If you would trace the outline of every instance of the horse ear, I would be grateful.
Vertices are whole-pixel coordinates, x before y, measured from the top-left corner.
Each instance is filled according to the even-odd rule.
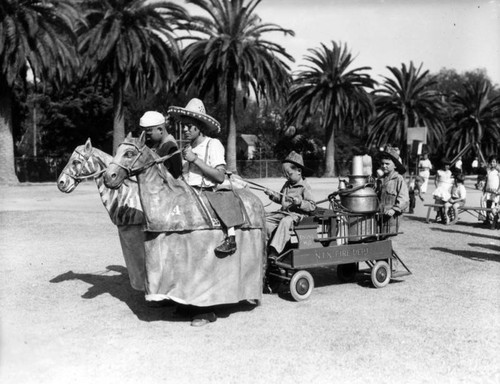
[[[86,153],[90,153],[92,149],[91,139],[89,138],[88,138],[85,144],[84,150]]]
[[[139,143],[141,147],[145,145],[146,133],[147,132],[143,131],[140,136],[139,139]]]
[[[132,137],[132,132],[129,132],[127,136],[126,135],[126,139],[131,139]]]

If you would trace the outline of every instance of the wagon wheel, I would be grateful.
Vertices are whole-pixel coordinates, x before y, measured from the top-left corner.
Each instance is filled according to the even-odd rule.
[[[341,264],[337,266],[337,276],[340,281],[344,283],[354,281],[356,274],[358,271],[358,263],[351,263],[347,264]]]
[[[314,287],[314,281],[312,275],[306,271],[302,270],[295,273],[291,279],[289,284],[290,290],[291,295],[295,301],[302,301],[308,299],[311,294]]]
[[[373,285],[377,288],[382,288],[386,286],[389,282],[391,278],[391,271],[389,265],[386,261],[377,261],[373,267],[371,271],[371,278]]]

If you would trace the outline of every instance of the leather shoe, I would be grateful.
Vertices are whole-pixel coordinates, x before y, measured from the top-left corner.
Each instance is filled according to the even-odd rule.
[[[234,236],[228,236],[230,237],[226,237],[222,244],[218,246],[215,250],[216,252],[226,254],[231,254],[235,252],[236,252],[237,248],[236,242]]]
[[[216,317],[215,313],[211,312],[212,313],[207,313],[194,316],[191,322],[191,326],[198,327],[200,327],[208,324],[217,320],[217,315]]]

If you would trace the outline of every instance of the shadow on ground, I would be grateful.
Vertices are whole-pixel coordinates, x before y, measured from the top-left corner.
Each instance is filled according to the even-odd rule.
[[[455,227],[458,229],[452,229],[448,227],[434,227],[430,229],[434,231],[439,231],[452,234],[458,234],[471,235],[471,231],[463,231],[457,230],[461,228]],[[488,239],[499,240],[499,236],[497,232],[492,231],[492,236],[484,234],[474,233],[474,237],[486,238]],[[484,225],[477,225],[476,228],[484,228]]]
[[[485,261],[493,261],[500,262],[500,258],[497,253],[495,254],[488,252],[480,252],[465,250],[458,250],[441,247],[432,247],[431,250],[433,250],[451,254],[459,256],[467,259],[484,262]]]
[[[50,280],[51,283],[60,283],[72,280],[80,280],[92,286],[80,297],[87,299],[93,299],[103,294],[108,294],[126,304],[137,317],[139,320],[148,322],[159,321],[170,321],[174,322],[190,320],[189,316],[180,315],[175,312],[177,306],[176,303],[164,301],[161,305],[149,306],[145,301],[143,292],[134,290],[131,286],[128,276],[127,270],[124,266],[112,265],[106,267],[106,271],[102,273],[76,273],[69,271],[58,276]],[[217,313],[218,317],[225,318],[229,317],[232,313],[249,311],[255,309],[255,304],[245,301],[235,304],[218,306],[211,308]],[[109,272],[116,272],[119,274],[106,274]]]

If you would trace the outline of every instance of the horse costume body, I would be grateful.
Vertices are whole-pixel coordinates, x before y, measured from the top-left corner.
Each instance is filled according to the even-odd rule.
[[[61,192],[70,193],[74,190],[82,180],[94,178],[102,201],[113,223],[117,226],[122,250],[129,276],[131,286],[137,290],[144,291],[145,273],[145,263],[144,234],[143,230],[144,222],[144,215],[140,201],[137,182],[132,179],[117,189],[112,189],[105,187],[103,179],[103,174],[113,157],[93,147],[89,138],[85,145],[78,146],[72,154],[67,164],[58,178],[57,185]]]
[[[133,175],[137,175],[140,197],[146,220],[145,232],[146,266],[146,300],[158,301],[168,299],[181,303],[203,307],[221,304],[235,303],[245,300],[260,300],[262,296],[263,270],[265,251],[265,230],[264,209],[261,201],[247,189],[234,190],[241,200],[246,223],[236,229],[236,239],[239,248],[233,255],[217,255],[214,250],[224,240],[225,234],[216,216],[203,192],[199,193],[187,184],[183,178],[175,179],[159,160],[158,156],[145,145],[144,133],[139,139],[128,136],[118,148],[116,155],[104,174],[107,187],[115,188],[120,186],[124,179]]]

